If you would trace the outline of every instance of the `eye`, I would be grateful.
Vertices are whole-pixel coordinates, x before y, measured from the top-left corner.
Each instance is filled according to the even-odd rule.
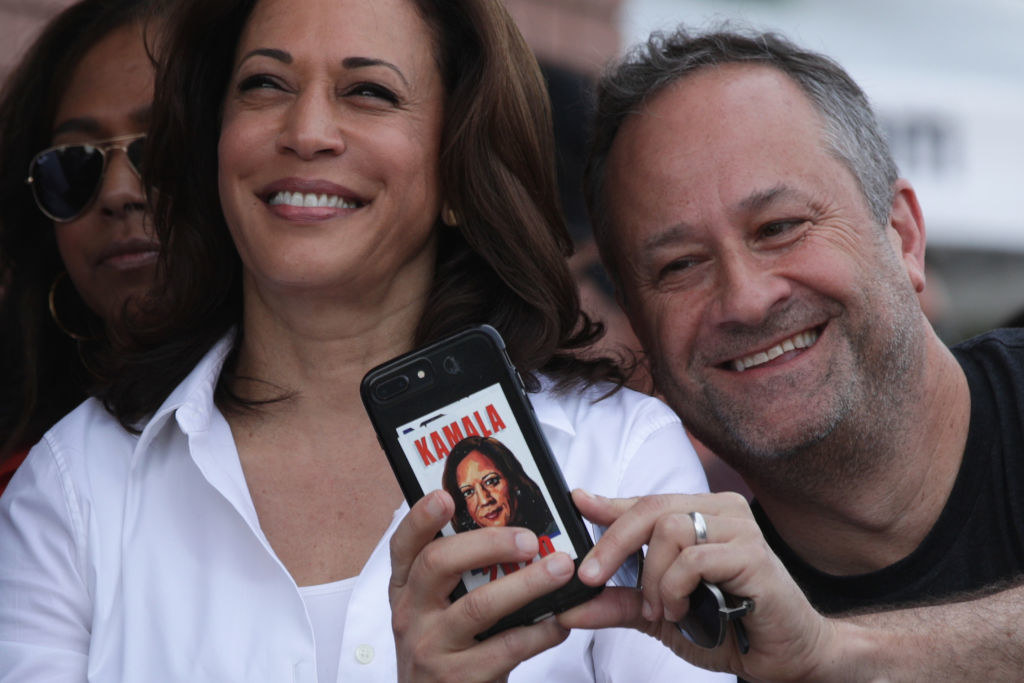
[[[491,475],[484,479],[484,484],[490,488],[498,486],[501,482],[501,477],[497,475]]]
[[[281,90],[281,84],[272,76],[265,74],[254,74],[251,76],[247,76],[237,83],[239,92],[248,92],[251,90]]]
[[[399,98],[393,91],[386,87],[376,83],[368,82],[362,82],[354,85],[347,90],[345,94],[349,96],[372,98],[382,100],[394,105],[399,104]]]
[[[781,236],[791,231],[795,228],[807,222],[805,219],[787,219],[789,220],[775,221],[762,225],[758,230],[757,236],[760,238],[770,239]]]
[[[659,280],[684,272],[691,269],[699,263],[698,259],[687,257],[683,257],[671,261],[665,265],[659,270],[658,275]]]
[[[473,488],[469,487],[465,487],[460,489],[462,494],[464,498],[468,498],[472,496],[474,492]]]

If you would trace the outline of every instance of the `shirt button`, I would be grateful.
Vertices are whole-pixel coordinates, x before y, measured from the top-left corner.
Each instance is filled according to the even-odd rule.
[[[355,650],[355,659],[361,664],[366,665],[371,663],[375,655],[374,649],[372,645],[364,644],[358,646]]]
[[[296,683],[309,683],[316,680],[316,667],[312,662],[303,660],[296,663],[293,668],[293,681]]]

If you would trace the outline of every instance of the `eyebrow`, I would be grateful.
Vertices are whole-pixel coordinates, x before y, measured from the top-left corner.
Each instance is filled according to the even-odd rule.
[[[400,69],[394,64],[385,60],[360,56],[351,56],[343,59],[341,63],[344,68],[353,69],[381,66],[388,68],[396,73],[407,87],[408,81]],[[264,56],[288,64],[294,62],[291,54],[286,51],[272,48],[257,48],[247,53],[240,59],[239,64],[254,56]]]
[[[777,200],[788,198],[804,198],[803,193],[783,183],[780,183],[770,188],[752,193],[746,197],[737,204],[737,208],[746,211],[755,211],[769,206]]]
[[[81,133],[97,135],[100,133],[100,126],[97,120],[91,117],[74,117],[63,121],[53,129],[51,136],[56,137],[62,134],[69,133]]]
[[[51,138],[68,133],[80,133],[92,135],[99,135],[103,133],[103,128],[96,118],[88,116],[70,118],[60,122],[51,133]],[[147,125],[151,118],[152,105],[148,104],[146,106],[136,109],[129,114],[129,118],[134,122],[141,125]]]
[[[650,253],[656,251],[664,246],[684,240],[689,237],[692,231],[692,227],[689,223],[684,222],[675,224],[664,229],[651,236],[643,242],[641,248],[644,253]]]
[[[286,64],[291,64],[293,60],[291,54],[283,50],[268,48],[257,48],[245,54],[239,61],[239,66],[248,59],[254,56],[263,56],[280,61]]]
[[[402,72],[397,66],[392,63],[379,59],[357,56],[353,56],[342,59],[342,66],[350,69],[371,67],[374,66],[382,66],[390,69],[396,73],[406,86],[410,85]]]

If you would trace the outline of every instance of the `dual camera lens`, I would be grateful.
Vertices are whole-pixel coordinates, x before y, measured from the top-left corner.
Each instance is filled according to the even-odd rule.
[[[398,373],[375,383],[373,387],[373,395],[379,401],[387,401],[394,398],[412,388],[425,387],[433,382],[433,367],[425,358]],[[441,365],[445,373],[449,375],[456,375],[462,372],[462,368],[458,360],[453,355],[447,355],[441,361]]]

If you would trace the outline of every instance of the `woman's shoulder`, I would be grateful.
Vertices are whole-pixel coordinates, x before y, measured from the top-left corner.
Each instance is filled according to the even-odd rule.
[[[58,468],[68,474],[81,473],[86,468],[101,468],[107,463],[130,457],[138,437],[125,429],[97,398],[89,398],[65,416],[46,432],[40,442],[30,453],[30,459],[37,456],[35,452],[41,450],[58,463]]]
[[[129,465],[141,440],[151,442],[173,416],[177,416],[177,420],[194,423],[208,421],[215,408],[213,400],[214,390],[230,340],[225,339],[213,347],[180,384],[174,388],[161,406],[153,413],[127,428],[107,408],[102,401],[94,397],[87,399],[48,430],[35,450],[42,448],[48,457],[56,461],[58,468],[74,478],[92,479],[97,476],[105,477],[113,473],[123,473]]]
[[[576,430],[582,426],[607,425],[620,429],[641,430],[657,430],[669,425],[681,425],[680,419],[666,404],[654,396],[608,383],[600,383],[589,385],[578,384],[558,390],[550,379],[542,378],[541,392],[529,395],[540,420],[564,421]]]
[[[89,398],[52,426],[32,448],[10,481],[4,493],[4,504],[14,506],[22,499],[34,501],[31,514],[52,520],[64,520],[79,537],[84,533],[84,519],[92,501],[110,499],[126,480],[136,438],[121,426],[96,398]]]
[[[707,492],[707,485],[700,462],[678,416],[658,398],[624,388],[608,395],[611,386],[596,386],[556,392],[550,390],[531,395],[538,418],[569,485],[609,496],[629,496],[671,492]]]
[[[48,430],[42,439],[49,443],[69,444],[110,440],[117,441],[121,433],[128,434],[113,415],[107,410],[99,399],[90,396]]]

